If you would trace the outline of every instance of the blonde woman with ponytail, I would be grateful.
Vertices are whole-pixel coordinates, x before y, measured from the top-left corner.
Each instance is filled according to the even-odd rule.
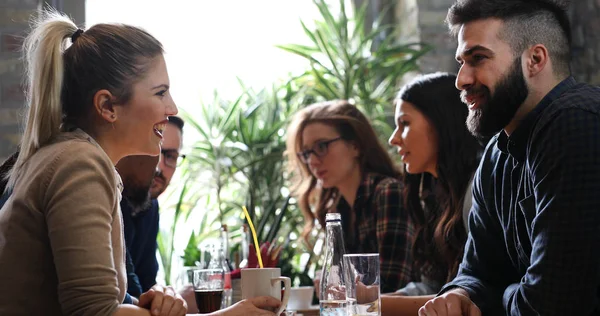
[[[169,93],[169,80],[161,43],[140,28],[124,25],[98,24],[83,32],[69,18],[52,11],[43,11],[24,42],[27,82],[27,109],[24,132],[15,164],[7,174],[9,197],[0,212],[0,315],[182,315],[186,313],[186,303],[169,287],[156,286],[131,304],[123,304],[126,294],[125,253],[119,204],[122,183],[114,166],[125,156],[139,154],[156,156],[160,154],[163,131],[169,116],[177,115],[177,108]],[[274,315],[257,307],[277,307],[279,300],[258,298],[250,301],[243,301],[216,315]]]

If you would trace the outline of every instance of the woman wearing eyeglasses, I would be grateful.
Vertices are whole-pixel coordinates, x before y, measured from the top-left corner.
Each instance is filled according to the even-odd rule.
[[[298,197],[301,209],[306,219],[304,237],[308,235],[314,226],[315,218],[324,228],[326,212],[341,212],[347,252],[354,253],[379,252],[380,258],[381,292],[390,292],[402,287],[412,280],[412,264],[411,247],[415,230],[412,219],[402,206],[402,186],[399,180],[400,173],[379,141],[369,121],[355,106],[346,101],[332,101],[310,105],[298,112],[289,127],[287,137],[287,148],[288,166],[293,176],[294,192]]]

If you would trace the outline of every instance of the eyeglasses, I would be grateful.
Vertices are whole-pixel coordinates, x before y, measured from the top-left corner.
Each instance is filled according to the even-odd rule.
[[[166,166],[173,168],[175,168],[180,165],[185,160],[186,156],[187,155],[181,155],[178,150],[174,149],[162,149],[161,152],[164,158],[164,162]]]
[[[313,154],[320,158],[324,157],[328,152],[328,146],[332,143],[338,140],[342,140],[342,137],[338,137],[333,139],[316,142],[311,149],[308,149],[301,152],[297,153],[297,155],[302,162],[306,164],[310,162],[310,155]]]

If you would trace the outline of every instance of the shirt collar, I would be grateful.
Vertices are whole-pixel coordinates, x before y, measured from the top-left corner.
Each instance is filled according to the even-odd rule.
[[[116,182],[116,187],[118,191],[120,197],[121,197],[124,187],[122,180],[118,172],[115,167],[114,171]],[[121,198],[118,199],[121,200]]]
[[[512,134],[508,137],[503,130],[499,133],[497,146],[499,150],[510,155],[519,162],[522,162],[525,158],[527,142],[532,128],[539,115],[556,99],[566,91],[576,85],[576,80],[570,76],[561,82],[551,90],[521,122]]]

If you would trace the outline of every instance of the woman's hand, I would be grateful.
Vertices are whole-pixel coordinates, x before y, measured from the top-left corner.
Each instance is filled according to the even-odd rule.
[[[154,316],[181,316],[186,314],[187,310],[187,305],[184,299],[169,286],[164,287],[159,285],[155,285],[151,289],[140,296],[138,306],[149,309],[151,314]]]
[[[272,297],[266,296],[262,296],[264,297],[259,297],[243,300],[233,305],[228,308],[218,311],[213,315],[220,316],[275,316],[274,311],[278,310],[281,304],[280,301]]]

